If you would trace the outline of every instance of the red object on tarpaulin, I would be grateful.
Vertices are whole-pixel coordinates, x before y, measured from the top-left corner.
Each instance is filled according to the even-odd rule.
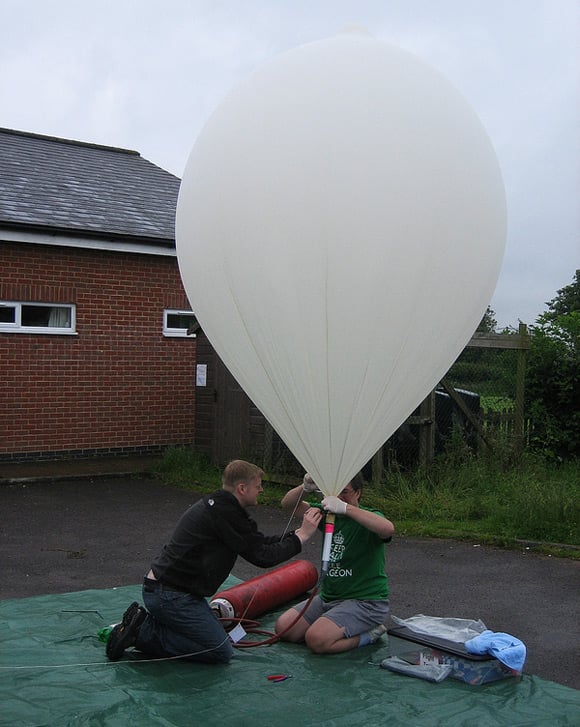
[[[318,581],[318,573],[316,567],[307,560],[297,560],[288,563],[274,570],[246,581],[214,595],[210,602],[210,607],[217,612],[220,618],[237,618],[252,619],[270,610],[303,594],[316,585]]]

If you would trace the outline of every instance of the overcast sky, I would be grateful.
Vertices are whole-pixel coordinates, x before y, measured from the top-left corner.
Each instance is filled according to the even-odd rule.
[[[228,91],[254,69],[276,55],[304,43],[332,36],[348,25],[361,25],[376,37],[409,50],[441,71],[465,96],[482,119],[498,154],[507,193],[509,224],[507,247],[502,271],[492,303],[499,325],[517,326],[518,319],[532,324],[559,289],[571,283],[580,262],[579,50],[579,0],[165,0],[0,0],[0,126],[136,150],[149,160],[181,177],[192,144],[207,118]]]

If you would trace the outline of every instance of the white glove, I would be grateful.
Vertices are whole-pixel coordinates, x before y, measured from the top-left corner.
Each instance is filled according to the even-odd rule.
[[[346,513],[347,503],[341,500],[336,496],[328,496],[323,499],[321,504],[324,509],[328,512],[340,515],[344,515]]]
[[[312,478],[310,474],[306,473],[304,477],[302,486],[304,492],[312,493],[318,490],[318,487]]]

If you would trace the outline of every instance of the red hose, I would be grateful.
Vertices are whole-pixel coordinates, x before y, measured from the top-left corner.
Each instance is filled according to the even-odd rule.
[[[256,628],[254,626],[259,626],[259,622],[248,620],[242,618],[238,619],[218,619],[222,621],[230,622],[234,621],[242,625],[245,629],[247,633],[269,635],[268,639],[261,641],[240,641],[232,645],[236,648],[247,648],[270,645],[279,641],[302,617],[310,605],[314,597],[318,591],[318,585],[311,593],[306,603],[293,621],[283,631],[278,634]],[[251,627],[245,628],[244,624]]]

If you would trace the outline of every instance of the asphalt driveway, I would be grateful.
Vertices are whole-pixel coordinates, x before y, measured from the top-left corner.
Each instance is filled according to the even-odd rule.
[[[126,476],[111,478],[90,478],[44,482],[31,481],[0,485],[0,551],[2,555],[0,599],[24,598],[47,594],[139,584],[152,559],[169,536],[179,515],[196,499],[195,493],[169,486],[153,478]],[[419,613],[431,615],[481,619],[491,630],[508,632],[522,639],[528,647],[527,672],[580,690],[579,630],[580,566],[578,562],[537,555],[528,550],[510,551],[454,541],[395,537],[388,551],[388,570],[391,589],[391,613],[403,618]],[[276,509],[258,506],[252,513],[264,533],[281,533],[287,525],[287,517]],[[240,559],[232,573],[243,580],[263,572]],[[301,555],[319,566],[320,540],[314,539]]]

